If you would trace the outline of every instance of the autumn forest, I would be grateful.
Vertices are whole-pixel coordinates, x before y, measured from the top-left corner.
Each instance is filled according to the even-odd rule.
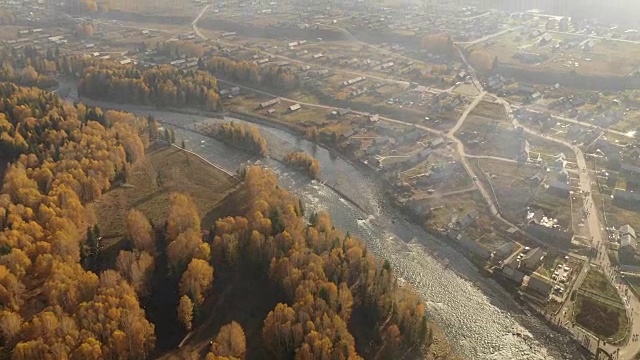
[[[56,74],[76,75],[82,95],[101,99],[171,107],[186,106],[214,112],[221,108],[215,73],[256,82],[269,81],[285,88],[296,86],[291,74],[269,73],[257,74],[257,69],[216,58],[200,64],[201,70],[183,71],[167,66],[139,69],[133,65],[121,66],[57,54],[27,50],[23,53],[4,52],[0,88],[0,171],[4,172],[0,195],[0,357],[15,359],[144,359],[160,357],[173,350],[160,341],[172,333],[180,336],[210,334],[205,351],[182,352],[182,359],[398,359],[423,353],[431,343],[432,336],[423,301],[409,287],[400,287],[391,263],[373,257],[361,241],[334,227],[328,214],[308,211],[304,203],[279,185],[275,174],[255,165],[241,171],[234,192],[225,199],[227,211],[206,227],[193,198],[183,193],[171,193],[165,207],[166,221],[153,223],[140,208],[126,209],[125,233],[117,255],[108,256],[98,222],[95,208],[105,194],[127,184],[128,177],[142,165],[151,147],[171,146],[169,131],[163,134],[154,118],[70,103],[43,89],[50,86]],[[268,146],[255,129],[231,123],[219,126],[213,134],[267,156]],[[305,154],[291,153],[285,161],[314,177],[319,177],[319,163]],[[154,321],[159,316],[172,321]]]

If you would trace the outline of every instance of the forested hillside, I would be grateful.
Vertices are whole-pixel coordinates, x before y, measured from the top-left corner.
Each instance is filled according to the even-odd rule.
[[[106,111],[61,101],[57,96],[42,90],[1,83],[0,90],[0,154],[8,163],[0,194],[0,332],[3,357],[15,359],[142,359],[163,355],[156,349],[156,338],[163,333],[194,331],[196,340],[217,333],[206,353],[206,359],[252,359],[267,356],[277,359],[394,359],[422,353],[431,340],[423,300],[406,288],[399,288],[390,263],[372,257],[360,241],[332,227],[328,214],[306,214],[303,202],[279,186],[274,173],[255,166],[243,171],[243,186],[234,194],[232,216],[219,218],[213,227],[203,232],[199,211],[187,194],[173,193],[166,205],[166,222],[153,225],[141,211],[131,208],[126,219],[126,245],[113,262],[105,257],[93,205],[105,192],[126,182],[129,173],[145,158],[145,147],[157,137],[156,121],[116,111]],[[133,73],[133,69],[116,71],[118,77],[152,82],[164,73]],[[167,321],[153,325],[149,310],[182,324],[182,329]],[[195,351],[184,355],[202,359]],[[175,81],[189,83],[182,76]],[[243,288],[240,284],[260,284]]]
[[[246,173],[242,195],[246,197],[247,205],[244,217],[229,217],[218,220],[211,230],[212,259],[218,272],[222,274],[230,272],[242,274],[239,281],[254,281],[267,272],[269,282],[278,288],[284,301],[275,305],[263,321],[261,334],[265,349],[275,358],[310,359],[314,358],[335,359],[379,358],[396,359],[413,351],[418,354],[430,336],[424,304],[414,293],[397,287],[397,280],[389,263],[372,257],[361,242],[334,228],[327,213],[310,214],[309,224],[303,217],[304,208],[298,199],[280,187],[273,173],[257,167],[250,167]]]
[[[80,261],[90,263],[84,250],[88,230],[94,223],[91,204],[126,172],[128,166],[142,157],[146,140],[147,121],[130,116],[126,119],[117,113],[105,114],[100,111],[61,102],[55,95],[31,88],[21,88],[5,83],[0,85],[0,142],[1,154],[12,162],[6,171],[0,196],[0,296],[1,300],[0,325],[4,355],[16,359],[58,359],[69,357],[80,359],[125,358],[142,358],[150,355],[155,343],[154,327],[145,317],[134,288],[116,271],[109,270],[96,274],[83,268]]]

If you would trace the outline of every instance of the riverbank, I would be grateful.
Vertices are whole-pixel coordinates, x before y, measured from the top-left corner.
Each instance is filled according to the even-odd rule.
[[[431,331],[431,342],[429,348],[425,349],[424,353],[425,359],[430,359],[437,360],[435,359],[448,360],[462,360],[463,358],[457,353],[441,327],[433,319],[429,319],[429,327]],[[192,151],[173,145],[172,149],[181,151],[196,156],[204,161],[203,165],[207,165],[218,170],[222,170],[219,166],[205,159]],[[235,179],[238,179],[227,171],[223,170],[226,174]]]
[[[206,112],[202,111],[177,108],[170,108],[165,110],[167,111],[182,114],[199,116],[222,120],[226,117],[236,118],[248,122],[280,130],[297,137],[303,137],[304,133],[303,129],[294,125],[262,117],[235,111],[227,111],[220,113]],[[308,139],[307,140],[329,151],[360,170],[367,171],[370,176],[372,169],[358,161],[354,161],[342,153],[330,150],[321,143],[315,142]],[[79,100],[88,105],[100,107],[104,110],[121,110],[123,104],[101,101],[83,97]],[[243,151],[243,149],[201,131],[195,125],[192,129],[187,127],[165,122],[160,119],[155,120],[162,124],[168,124],[174,127],[187,131],[191,131],[201,135],[214,138],[228,145]],[[368,213],[370,212],[348,196],[348,195],[338,188],[333,186],[329,183],[320,181],[330,188],[348,202],[363,212]],[[158,111],[156,107],[140,105],[134,105],[135,107],[152,111]],[[276,157],[269,157],[272,159],[284,165],[288,165],[280,159]],[[390,185],[386,182],[385,185]]]
[[[424,215],[413,211],[400,203],[391,183],[381,176],[377,170],[364,163],[351,154],[330,148],[326,143],[311,140],[304,136],[305,132],[303,128],[277,119],[238,111],[226,111],[218,113],[179,108],[170,108],[165,111],[209,118],[222,121],[226,118],[236,118],[240,120],[285,132],[297,138],[304,138],[308,141],[338,157],[364,174],[382,189],[386,189],[383,194],[384,205],[394,207],[412,223],[418,226],[441,243],[453,248],[473,264],[486,277],[486,262],[484,262],[459,243],[450,239],[446,234],[426,227],[420,220]],[[331,189],[345,200],[368,215],[373,215],[370,209],[366,209],[330,181],[319,181]],[[196,123],[192,129],[171,123],[171,126],[187,131],[192,131],[205,136],[214,138],[238,149],[243,149],[200,130]],[[99,106],[106,109],[119,109],[122,104],[94,100],[86,98],[80,99],[95,106]],[[281,157],[270,156],[270,158],[288,167]],[[135,105],[138,108],[144,108],[155,111],[156,107]],[[446,257],[440,261],[447,261]],[[418,239],[421,243],[424,239]],[[163,124],[162,120],[156,119]]]
[[[274,159],[258,160],[223,143],[194,131],[194,124],[211,119],[206,116],[195,116],[183,111],[179,113],[132,105],[85,101],[90,105],[129,111],[143,116],[152,115],[175,127],[177,138],[185,140],[188,148],[232,172],[248,163],[258,162],[276,172],[284,185],[302,198],[312,211],[327,211],[335,216],[336,225],[363,239],[372,252],[392,262],[397,273],[424,296],[430,317],[439,324],[458,353],[473,359],[521,358],[547,360],[568,358],[581,359],[573,342],[563,336],[553,333],[535,317],[524,315],[500,285],[478,273],[477,268],[451,246],[451,242],[435,237],[408,221],[408,217],[398,212],[380,182],[379,176],[367,176],[377,172],[358,162],[348,161],[342,154],[332,152],[288,132],[264,125],[257,125],[278,154],[303,149],[321,161],[324,175],[331,180],[330,187],[316,181],[312,181]],[[529,334],[526,340],[514,335],[518,333]],[[215,114],[219,121],[221,114]],[[331,189],[341,190],[341,194]]]
[[[419,226],[439,242],[454,249],[461,254],[474,265],[482,277],[493,278],[485,266],[486,262],[476,256],[461,244],[448,238],[446,234],[428,229],[419,220],[422,215],[413,212],[407,207],[401,205],[392,191],[387,190],[383,194],[384,205],[393,206],[411,222]],[[312,142],[317,146],[323,148],[351,165],[377,183],[381,189],[388,189],[392,188],[390,183],[385,179],[373,168],[347,153],[330,150],[324,143]],[[230,112],[227,114],[241,120],[280,130],[296,137],[302,137],[304,132],[292,125],[249,114],[236,112]],[[522,309],[521,299],[513,293],[514,287],[500,282],[496,282],[500,287],[501,296],[510,297],[520,304],[520,311],[523,316],[531,316],[531,313]],[[359,203],[355,201],[347,194],[341,191],[338,187],[327,181],[324,184],[360,210],[370,215]],[[535,317],[557,332],[570,336],[569,331],[552,323],[541,313],[532,308]],[[482,286],[463,275],[458,274],[473,284],[481,291],[485,293],[495,292],[496,288]],[[418,241],[426,245],[426,239],[419,238]],[[206,114],[200,113],[201,116],[215,116],[215,114]],[[445,257],[440,259],[445,263],[450,259]],[[588,352],[581,351],[583,355],[588,356]],[[439,254],[431,254],[435,257],[439,257]],[[274,159],[283,164],[279,159]],[[524,306],[529,307],[525,302]],[[580,350],[584,349],[578,346]]]

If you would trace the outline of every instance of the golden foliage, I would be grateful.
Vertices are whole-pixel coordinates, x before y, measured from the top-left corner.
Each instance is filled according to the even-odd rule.
[[[90,207],[82,204],[94,200],[110,187],[117,175],[126,171],[129,156],[140,150],[126,151],[124,142],[141,143],[137,133],[145,121],[131,115],[116,124],[108,124],[101,110],[61,102],[52,94],[32,88],[23,88],[2,82],[0,93],[4,100],[0,105],[0,127],[2,131],[0,142],[0,157],[11,162],[5,174],[0,195],[0,213],[2,217],[0,231],[0,248],[9,250],[0,255],[0,301],[4,307],[0,317],[0,326],[6,349],[11,351],[13,359],[56,359],[143,358],[149,354],[155,342],[154,328],[146,319],[134,289],[114,271],[105,271],[99,277],[80,266],[80,245],[86,237],[85,229],[93,225],[94,217]]]
[[[316,179],[318,179],[320,175],[320,165],[319,161],[310,155],[300,151],[301,152],[292,152],[286,155],[284,159],[284,162],[304,172],[308,175]]]
[[[231,121],[214,127],[209,129],[204,129],[204,132],[223,141],[240,148],[263,156],[267,156],[269,152],[267,142],[260,132],[257,127]]]
[[[150,280],[153,274],[154,266],[154,257],[145,251],[121,251],[116,259],[116,268],[123,277],[127,279],[136,292],[141,297],[146,297],[149,293]]]
[[[206,72],[196,70],[182,71],[171,65],[163,65],[147,69],[141,70],[132,64],[126,65],[110,62],[103,62],[90,58],[74,61],[79,62],[78,69],[82,76],[78,89],[80,94],[84,96],[121,102],[149,105],[155,105],[161,107],[194,107],[210,111],[217,111],[220,107],[220,99],[217,90],[217,79]]]
[[[191,199],[185,194],[174,193],[170,195],[170,206],[169,213],[167,217],[167,226],[166,235],[169,240],[174,240],[181,234],[185,233],[187,230],[191,230],[195,232],[200,230],[200,219],[197,208]]]
[[[154,254],[156,250],[154,233],[151,225],[149,221],[143,213],[135,209],[131,209],[128,214],[126,223],[127,234],[134,248],[141,251],[145,251],[151,254]]]
[[[211,353],[219,357],[231,357],[240,359],[244,358],[246,351],[246,340],[244,332],[241,326],[236,322],[234,321],[221,327],[211,347]]]
[[[205,294],[210,288],[213,281],[213,267],[206,261],[199,259],[192,259],[184,273],[182,275],[179,285],[179,292],[184,295],[188,295],[198,304],[203,304]]]
[[[193,313],[193,303],[187,295],[183,295],[180,299],[177,310],[178,319],[187,331],[190,331],[192,327]]]

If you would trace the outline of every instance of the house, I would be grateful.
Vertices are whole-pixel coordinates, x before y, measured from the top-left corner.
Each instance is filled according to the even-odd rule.
[[[535,92],[535,88],[531,85],[519,83],[518,86],[518,92],[523,95],[528,96],[530,96]]]
[[[345,86],[350,86],[363,81],[367,79],[363,76],[358,76],[358,77],[344,81],[342,84],[342,86],[347,87]]]
[[[393,62],[389,62],[384,64],[383,65],[382,63],[381,68],[385,70],[390,68],[393,67],[394,63]]]
[[[499,92],[504,86],[504,82],[502,78],[498,75],[492,75],[488,80],[486,84],[486,86],[490,91],[495,92]]]
[[[539,248],[531,249],[520,261],[520,268],[523,268],[532,271],[536,270],[539,266],[543,259],[546,254],[542,249],[538,247]]]
[[[636,234],[634,228],[627,224],[627,225],[622,226],[619,230],[620,236],[622,236],[629,235],[635,239],[636,239]]]
[[[523,282],[525,275],[524,273],[511,266],[504,266],[502,269],[502,274],[507,278],[515,282],[519,285]]]
[[[552,41],[553,39],[553,37],[549,34],[548,33],[546,34],[540,38],[539,43],[541,45],[545,45]]]
[[[301,105],[299,104],[296,104],[289,106],[288,109],[289,112],[293,112],[301,109]]]
[[[542,98],[542,93],[535,91],[534,93],[527,97],[527,100],[532,103]]]
[[[546,174],[540,171],[530,178],[530,179],[535,186],[536,186],[542,183],[546,178]]]
[[[194,69],[198,67],[198,62],[197,60],[195,61],[188,62],[184,64],[184,69]]]
[[[536,210],[532,212],[528,212],[526,219],[527,223],[528,224],[533,223],[538,224],[542,224],[545,218],[543,209],[536,209]]]
[[[620,246],[618,252],[618,256],[621,261],[626,262],[633,261],[635,257],[635,253],[637,245],[636,239],[629,234],[627,234],[620,237]]]
[[[437,137],[431,141],[430,146],[432,148],[436,148],[444,143],[444,139],[441,137]]]
[[[551,281],[547,278],[537,274],[533,274],[528,278],[527,285],[527,289],[529,289],[539,293],[545,296],[549,296],[552,290],[553,286]]]
[[[462,230],[466,228],[472,224],[475,220],[479,218],[480,214],[478,210],[474,209],[470,210],[465,216],[457,220],[454,225],[459,229]]]
[[[481,258],[485,260],[491,258],[491,251],[479,243],[473,240],[466,235],[462,234],[458,234],[455,238],[461,245],[470,250]]]
[[[349,139],[350,138],[357,133],[356,132],[356,131],[352,129],[349,130],[343,133],[339,136],[339,141],[342,142]]]
[[[276,98],[262,103],[260,103],[259,108],[262,109],[268,108],[280,103],[280,99],[278,98]]]
[[[571,187],[568,183],[557,180],[556,180],[550,183],[549,186],[549,192],[550,192],[555,195],[560,197],[567,198],[569,197],[571,189]]]
[[[536,30],[532,31],[529,35],[530,38],[535,38],[541,35],[543,33],[539,30]]]
[[[525,230],[528,233],[539,241],[559,249],[568,250],[571,245],[571,241],[573,237],[573,232],[556,226],[547,226],[534,222],[530,222]]]
[[[584,105],[586,104],[586,100],[584,98],[580,97],[573,97],[570,101],[571,105],[575,107],[579,107]]]

